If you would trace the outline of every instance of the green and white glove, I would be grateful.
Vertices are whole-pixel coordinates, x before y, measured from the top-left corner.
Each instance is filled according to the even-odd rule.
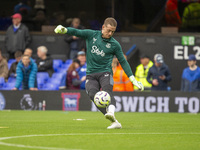
[[[55,34],[56,33],[64,34],[67,33],[67,29],[61,25],[58,25],[54,30]]]
[[[142,91],[144,90],[144,87],[142,83],[137,81],[133,75],[129,77],[129,78],[133,85],[137,86],[141,92]]]

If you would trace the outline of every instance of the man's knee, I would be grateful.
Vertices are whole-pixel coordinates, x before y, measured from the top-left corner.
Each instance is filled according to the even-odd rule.
[[[89,92],[88,90],[88,95],[93,102],[94,100],[94,98],[95,94],[99,91],[95,90],[90,90]]]

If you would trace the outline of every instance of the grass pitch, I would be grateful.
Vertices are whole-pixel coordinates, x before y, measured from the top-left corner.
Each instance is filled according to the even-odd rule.
[[[200,114],[156,113],[129,113],[121,112],[115,114],[120,123],[121,122],[123,127],[122,129],[108,130],[106,129],[110,122],[104,118],[104,116],[99,112],[88,112],[84,111],[76,112],[50,111],[0,111],[0,150],[19,150],[34,149],[63,150],[78,150],[82,149],[87,150],[200,150]]]

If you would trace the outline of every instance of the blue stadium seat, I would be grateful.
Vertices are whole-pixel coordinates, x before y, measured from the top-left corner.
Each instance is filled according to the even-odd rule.
[[[13,64],[11,63],[15,62],[17,61],[15,59],[9,59],[8,62],[9,63]]]
[[[59,85],[57,85],[53,83],[46,83],[41,90],[59,90]]]
[[[8,69],[10,69],[10,68],[12,64],[13,63],[9,63],[8,61]]]
[[[4,84],[3,88],[0,89],[2,90],[12,90],[15,86],[15,82],[8,82]]]
[[[50,78],[61,79],[62,79],[62,78],[64,74],[65,73],[53,73],[52,77]]]
[[[68,68],[60,68],[57,73],[65,74],[67,72]]]
[[[63,64],[62,64],[61,68],[63,68],[68,69],[70,65],[69,63],[65,63]]]
[[[2,77],[0,77],[0,88],[2,88],[3,87],[5,83],[5,79]]]
[[[37,79],[40,78],[40,80],[43,80],[45,84],[49,79],[49,74],[46,72],[38,72],[37,75]]]
[[[9,77],[7,82],[11,83],[12,82],[16,82],[16,77]]]
[[[53,62],[53,67],[55,72],[57,72],[60,67],[61,69],[61,67],[63,63],[64,62],[60,59],[54,59]]]
[[[37,82],[38,88],[39,90],[43,88],[44,84],[44,79],[40,78],[37,78]]]
[[[74,61],[71,59],[69,59],[65,61],[65,64],[69,64],[69,65]]]

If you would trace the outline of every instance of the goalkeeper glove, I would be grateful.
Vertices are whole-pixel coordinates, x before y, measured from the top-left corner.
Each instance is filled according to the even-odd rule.
[[[64,34],[67,33],[67,29],[61,25],[58,25],[54,30],[55,34],[56,33]]]
[[[144,90],[144,87],[142,83],[137,81],[133,75],[129,77],[129,78],[133,85],[137,86],[141,92],[142,91]]]

